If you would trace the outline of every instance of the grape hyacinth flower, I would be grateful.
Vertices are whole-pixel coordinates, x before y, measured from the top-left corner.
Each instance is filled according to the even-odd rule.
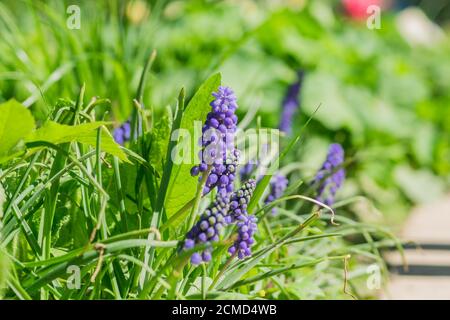
[[[209,206],[201,216],[199,220],[187,234],[185,239],[183,248],[186,250],[192,249],[197,244],[203,244],[213,242],[217,242],[223,228],[227,224],[226,219],[229,206],[229,199],[217,196],[215,201]],[[209,262],[211,259],[211,249],[209,248],[200,253],[196,252],[191,256],[191,264],[197,265],[203,262]]]
[[[237,253],[238,259],[243,259],[247,257],[252,255],[251,248],[255,241],[253,236],[257,229],[257,218],[253,215],[239,215],[237,224],[238,230],[238,235],[236,240],[232,246],[228,250],[229,253],[233,255]]]
[[[203,174],[207,173],[208,175],[203,191],[204,196],[217,186],[218,193],[224,196],[229,193],[233,192],[233,182],[235,178],[236,168],[239,156],[239,151],[235,148],[234,137],[237,127],[237,123],[238,119],[235,113],[237,107],[236,98],[231,88],[220,86],[217,92],[213,93],[214,99],[211,103],[212,111],[208,113],[206,121],[202,129],[202,137],[200,142],[202,147],[200,154],[201,160],[201,164],[192,167],[191,172],[192,176],[200,175],[199,180],[201,180]]]
[[[290,134],[292,130],[292,120],[294,115],[300,104],[299,99],[299,94],[303,80],[304,76],[304,71],[298,72],[298,77],[297,81],[290,85],[287,91],[285,98],[283,102],[283,109],[279,125],[279,129],[287,134]]]
[[[228,252],[232,255],[236,254],[240,260],[251,255],[251,246],[255,243],[253,236],[257,229],[257,218],[253,215],[248,215],[247,207],[256,186],[256,181],[252,179],[245,183],[239,190],[232,194],[230,201],[230,205],[227,222],[237,222],[238,233],[237,238],[234,243],[229,249]]]
[[[231,195],[230,202],[229,211],[227,217],[227,222],[230,223],[238,221],[240,216],[244,215],[248,215],[247,211],[247,207],[250,200],[256,187],[256,180],[251,179],[244,183],[242,187]]]
[[[345,171],[342,167],[344,160],[344,151],[341,145],[336,143],[330,145],[326,160],[325,161],[313,180],[313,184],[318,186],[316,200],[320,201],[329,206],[330,206],[334,203],[334,199],[337,191],[342,185],[345,179]]]
[[[113,130],[113,135],[114,139],[118,144],[122,145],[126,142],[130,140],[131,132],[131,127],[130,120],[125,121],[122,125],[118,127]]]
[[[268,204],[274,201],[282,196],[284,191],[287,187],[288,183],[288,179],[283,175],[281,174],[277,174],[271,179],[270,186],[270,192],[266,199],[265,200],[265,204]],[[275,207],[271,210],[273,215],[277,213],[277,208]]]

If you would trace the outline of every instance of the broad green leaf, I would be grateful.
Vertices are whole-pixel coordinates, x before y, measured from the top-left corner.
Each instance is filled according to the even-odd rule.
[[[51,143],[58,144],[76,141],[85,144],[95,147],[97,140],[97,129],[102,126],[109,123],[101,121],[97,122],[84,123],[79,125],[72,126],[60,124],[52,121],[47,121],[44,125],[30,134],[26,139],[27,143],[42,141]],[[101,150],[117,157],[122,160],[127,161],[127,157],[118,144],[113,139],[109,132],[103,128],[101,136]]]
[[[163,167],[163,163],[165,160],[166,151],[168,147],[170,139],[170,135],[173,121],[172,117],[172,113],[170,107],[167,107],[163,116],[155,125],[152,131],[151,136],[151,147],[150,151],[149,160],[156,170],[162,176]]]
[[[210,103],[213,99],[212,92],[216,90],[220,84],[222,76],[218,73],[209,78],[198,90],[188,104],[183,113],[180,129],[186,129],[190,136],[180,136],[178,140],[177,146],[185,145],[189,145],[191,150],[190,154],[183,155],[191,159],[184,158],[181,164],[175,164],[173,165],[165,203],[166,212],[168,217],[173,215],[195,196],[198,180],[190,175],[190,170],[199,157],[195,153],[194,145],[197,145],[197,141],[194,141],[194,121],[204,122],[209,111],[211,110]],[[183,221],[180,218],[178,222]]]
[[[302,97],[303,101],[302,105],[306,113],[310,115],[313,113],[317,105],[321,104],[321,110],[315,115],[315,119],[319,121],[326,127],[332,130],[336,130],[346,126],[354,132],[361,132],[362,127],[361,120],[359,116],[347,101],[344,91],[345,88],[341,82],[332,76],[323,72],[316,72],[308,75],[305,80],[302,90]],[[362,108],[365,106],[359,106]]]
[[[19,145],[27,135],[32,131],[35,126],[35,122],[33,117],[28,109],[18,102],[14,100],[10,100],[0,105],[0,163],[7,161],[23,149],[23,145]]]

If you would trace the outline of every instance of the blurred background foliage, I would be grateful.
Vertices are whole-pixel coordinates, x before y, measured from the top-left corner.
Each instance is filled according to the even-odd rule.
[[[278,127],[283,99],[289,85],[295,81],[299,70],[306,74],[300,93],[301,107],[293,119],[293,134],[298,133],[310,116],[314,116],[301,146],[286,163],[298,165],[298,176],[308,177],[321,165],[329,142],[343,143],[352,168],[341,197],[360,195],[371,200],[374,206],[365,201],[357,202],[354,212],[363,219],[396,225],[404,219],[412,204],[435,200],[447,191],[450,183],[450,44],[446,27],[450,10],[447,1],[389,1],[382,12],[380,29],[368,29],[365,20],[352,18],[340,1],[281,0],[277,1],[238,0],[220,1],[16,1],[2,0],[0,4],[0,102],[14,97],[30,107],[37,119],[44,120],[60,98],[74,99],[82,83],[86,83],[87,96],[99,96],[112,100],[108,116],[118,123],[127,119],[133,107],[132,103],[144,62],[152,49],[156,49],[158,55],[145,89],[144,104],[158,117],[167,105],[173,105],[180,87],[185,86],[189,95],[214,71],[222,72],[225,85],[233,86],[239,99],[240,117],[250,110],[257,112],[263,126]],[[81,7],[81,29],[71,31],[65,23],[71,14],[66,11],[72,3]],[[410,4],[420,5],[425,12],[415,11],[407,16],[403,10]],[[413,30],[420,29],[415,40]]]

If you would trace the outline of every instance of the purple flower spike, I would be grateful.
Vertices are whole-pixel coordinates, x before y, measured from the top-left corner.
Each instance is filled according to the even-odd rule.
[[[198,244],[207,244],[219,241],[221,233],[224,227],[232,223],[236,223],[238,230],[238,234],[235,242],[228,250],[230,254],[236,254],[241,259],[251,255],[251,247],[254,242],[253,236],[257,229],[257,220],[255,216],[247,215],[247,207],[256,186],[256,180],[249,180],[238,190],[229,195],[224,196],[217,194],[216,199],[205,211],[193,228],[189,231],[183,244],[183,250],[188,250],[193,248]],[[191,263],[197,265],[203,262],[208,263],[212,257],[211,253],[212,249],[209,247],[201,253],[196,253],[191,256]]]
[[[257,230],[257,218],[253,215],[241,215],[237,223],[238,230],[238,234],[237,238],[232,247],[228,250],[230,254],[234,254],[237,252],[238,259],[243,259],[246,257],[251,256],[252,252],[251,251],[251,247],[255,241],[253,237],[254,234]]]
[[[218,241],[222,230],[226,224],[226,218],[229,206],[229,199],[218,196],[215,201],[209,206],[201,216],[199,220],[188,233],[184,242],[183,249],[188,250],[194,248],[195,245],[209,243]],[[211,259],[211,249],[209,248],[200,253],[194,253],[191,257],[191,264],[197,265],[203,262],[209,262]]]
[[[300,104],[299,99],[299,95],[304,76],[304,72],[300,71],[298,74],[298,78],[296,82],[289,86],[285,98],[283,102],[283,109],[279,125],[279,129],[287,134],[290,134],[292,130],[292,119]]]
[[[236,97],[231,89],[227,87],[220,86],[217,92],[212,93],[215,99],[210,103],[212,111],[208,113],[206,121],[202,129],[202,137],[200,143],[202,150],[200,155],[201,159],[201,163],[191,169],[191,175],[194,176],[200,175],[199,179],[202,179],[202,174],[210,166],[210,171],[203,192],[204,196],[216,187],[220,196],[225,196],[233,191],[233,184],[239,156],[239,151],[235,148],[234,137],[237,127],[238,118],[235,114],[237,107]]]
[[[265,204],[268,204],[276,200],[282,196],[288,184],[288,180],[285,176],[280,174],[276,174],[272,179],[270,183],[270,192],[266,199],[265,200]],[[272,208],[272,214],[276,214],[277,210],[276,206],[275,208]]]
[[[131,134],[131,127],[130,120],[125,121],[122,125],[118,127],[113,130],[113,137],[116,142],[121,145],[130,140]]]
[[[251,179],[245,183],[242,188],[232,194],[229,207],[229,221],[236,222],[238,230],[237,238],[232,246],[227,250],[232,255],[237,253],[238,259],[243,259],[251,255],[251,247],[255,241],[254,240],[253,236],[257,229],[257,221],[256,217],[247,213],[247,206],[253,194],[256,185],[256,181]]]
[[[341,187],[345,179],[345,171],[342,167],[344,160],[344,151],[341,145],[336,143],[330,145],[327,157],[320,170],[317,172],[312,184],[317,186],[317,193],[316,200],[324,203],[329,206],[333,205],[337,190]]]
[[[245,183],[244,183],[242,187],[231,195],[229,208],[228,213],[229,219],[232,222],[239,220],[241,216],[247,216],[247,206],[251,198],[256,187],[256,180],[251,179]]]

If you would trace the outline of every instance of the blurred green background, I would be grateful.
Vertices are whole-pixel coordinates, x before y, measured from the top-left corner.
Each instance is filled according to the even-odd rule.
[[[14,97],[30,107],[37,118],[43,121],[61,98],[74,100],[82,83],[86,83],[88,97],[97,96],[110,99],[112,103],[108,116],[118,123],[127,119],[132,109],[140,75],[145,61],[152,50],[157,49],[157,57],[145,89],[144,105],[154,110],[156,117],[166,105],[173,105],[180,87],[185,86],[189,95],[213,72],[222,71],[224,82],[236,91],[239,101],[241,118],[249,110],[256,111],[264,126],[277,127],[286,90],[296,79],[298,70],[305,71],[305,76],[299,96],[301,106],[293,120],[293,134],[297,133],[319,105],[319,110],[308,127],[302,144],[288,162],[301,164],[300,176],[309,176],[320,166],[330,142],[342,143],[351,162],[348,179],[340,197],[362,196],[370,200],[357,202],[354,211],[360,218],[395,225],[403,221],[412,205],[439,199],[450,187],[450,44],[448,32],[449,1],[385,1],[380,19],[380,29],[367,28],[366,20],[357,17],[340,1],[309,1],[305,0],[265,1],[248,0],[208,1],[0,1],[0,102]],[[80,29],[71,29],[66,25],[72,14],[66,8],[74,4],[80,7]],[[408,7],[409,3],[419,5],[421,9]]]

